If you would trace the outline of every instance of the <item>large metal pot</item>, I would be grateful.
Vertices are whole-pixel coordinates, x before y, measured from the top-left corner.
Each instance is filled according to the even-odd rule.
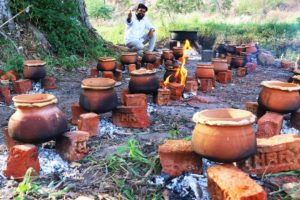
[[[192,41],[196,41],[198,40],[197,35],[197,31],[186,31],[172,30],[171,32],[170,30],[171,36],[171,40],[185,41],[186,40]]]

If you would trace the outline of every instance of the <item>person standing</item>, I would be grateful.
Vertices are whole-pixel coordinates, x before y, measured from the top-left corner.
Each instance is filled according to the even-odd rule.
[[[155,29],[154,27],[146,17],[145,19],[145,15],[148,10],[147,6],[143,5],[145,4],[139,3],[135,15],[133,15],[131,9],[126,20],[125,41],[125,45],[132,51],[134,51],[141,55],[143,54],[144,45],[148,43],[149,41],[148,51],[153,51],[155,47],[156,39]]]

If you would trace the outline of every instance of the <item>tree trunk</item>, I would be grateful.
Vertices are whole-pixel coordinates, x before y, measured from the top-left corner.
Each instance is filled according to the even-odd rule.
[[[89,31],[98,39],[102,39],[101,37],[96,31],[93,27],[90,22],[89,17],[86,11],[86,5],[84,0],[77,0],[79,12],[80,14],[80,18],[83,25],[88,28]]]
[[[0,26],[5,22],[13,17],[12,16],[10,9],[8,5],[8,0],[0,0]],[[14,20],[9,21],[8,26],[8,27],[10,31],[14,31],[15,29],[15,25],[13,21]]]

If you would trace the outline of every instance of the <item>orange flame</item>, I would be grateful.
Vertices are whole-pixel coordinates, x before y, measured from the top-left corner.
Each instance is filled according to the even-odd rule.
[[[191,49],[191,46],[189,41],[187,40],[186,39],[183,52],[182,63],[181,67],[177,69],[176,73],[175,74],[175,78],[180,80],[180,84],[183,85],[185,85],[186,78],[187,76],[187,72],[188,72],[186,68],[184,67],[186,63],[186,55],[187,51]]]
[[[164,89],[167,87],[170,82],[170,79],[172,75],[169,75],[166,79],[163,84],[164,85]]]

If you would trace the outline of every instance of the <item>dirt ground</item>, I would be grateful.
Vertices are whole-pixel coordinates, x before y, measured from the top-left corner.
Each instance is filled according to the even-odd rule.
[[[142,145],[146,145],[149,152],[157,153],[157,146],[162,143],[164,139],[168,137],[168,132],[176,126],[180,133],[179,137],[183,137],[190,136],[195,125],[191,119],[194,113],[203,109],[222,108],[244,108],[244,102],[249,101],[256,101],[260,90],[260,82],[264,80],[276,80],[287,81],[293,72],[272,66],[258,66],[255,72],[251,72],[245,77],[237,77],[235,69],[233,69],[233,78],[231,83],[227,84],[221,84],[216,81],[216,87],[211,91],[204,93],[199,91],[197,95],[193,97],[184,99],[181,101],[172,101],[169,106],[155,106],[150,95],[148,99],[153,110],[150,114],[151,122],[151,126],[146,129],[124,129],[125,133],[119,134],[115,134],[114,137],[108,136],[96,136],[89,141],[88,146],[92,155],[99,159],[110,153],[114,152],[117,146],[125,143],[128,139],[133,137],[139,141]],[[48,91],[58,97],[58,106],[66,115],[69,120],[71,117],[71,104],[79,101],[80,87],[81,81],[88,76],[89,69],[92,65],[69,72],[65,72],[61,71],[57,72],[58,86],[58,90]],[[97,175],[91,175],[85,180],[68,180],[76,185],[72,196],[68,198],[72,199],[76,196],[83,195],[93,195],[101,193],[105,191],[102,184],[96,184]],[[9,118],[15,110],[12,107],[0,105],[0,137],[3,136],[3,129],[8,123]],[[196,57],[191,57],[186,65],[190,76],[194,76],[196,65],[201,61]],[[115,88],[120,98],[120,92],[123,88],[127,88],[129,79],[128,73],[124,73],[122,85]],[[0,140],[0,154],[6,152],[6,148],[2,137]],[[111,113],[100,114],[100,118],[111,118]],[[78,166],[81,173],[90,164],[85,162],[85,166]],[[164,72],[163,67],[156,75],[162,79]],[[8,182],[2,178],[0,188],[6,186]],[[9,191],[2,188],[0,192]]]

